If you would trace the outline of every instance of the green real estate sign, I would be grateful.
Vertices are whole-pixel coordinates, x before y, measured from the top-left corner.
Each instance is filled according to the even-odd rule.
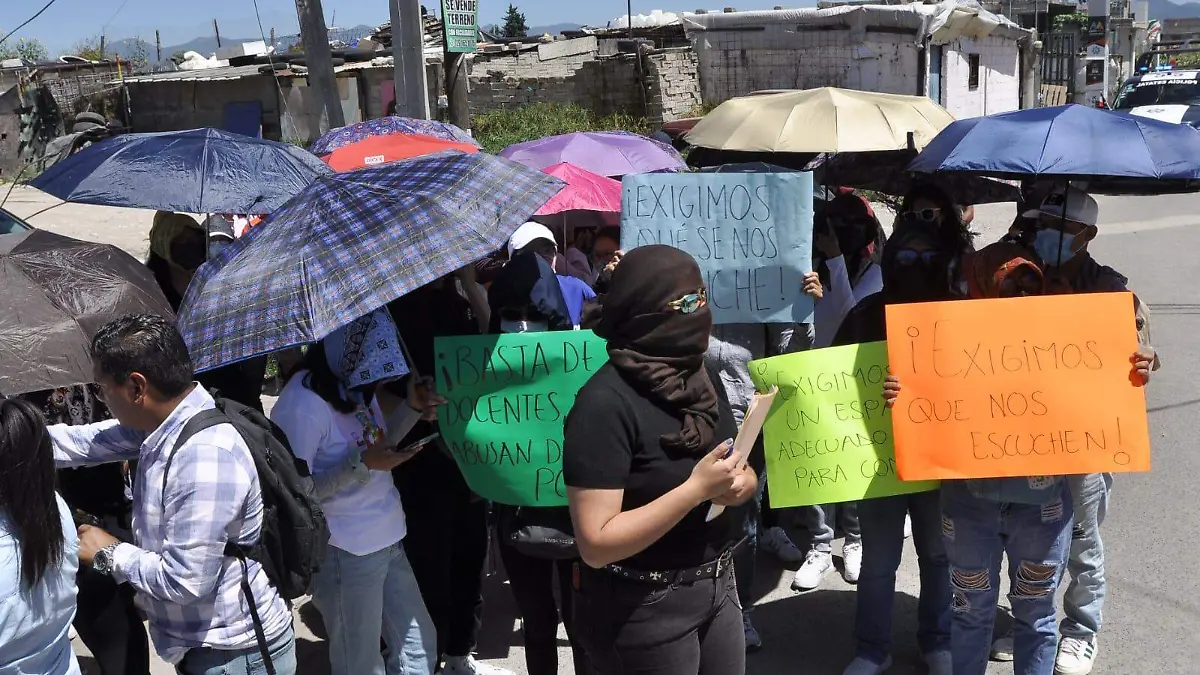
[[[604,341],[589,331],[560,331],[482,336],[442,337],[435,338],[437,389],[449,402],[438,410],[441,432],[470,488],[480,496],[499,503],[520,506],[566,506],[566,493],[562,478],[563,425],[579,390],[608,359]]]
[[[473,53],[477,51],[478,35],[478,25],[477,14],[478,0],[442,0],[442,12],[446,51],[453,53]]]

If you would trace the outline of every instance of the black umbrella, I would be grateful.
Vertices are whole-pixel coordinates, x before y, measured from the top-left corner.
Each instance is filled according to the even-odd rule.
[[[153,313],[172,318],[172,311],[150,271],[138,260],[114,246],[81,241],[41,230],[0,236],[0,392],[10,395],[92,382],[93,378],[89,349],[92,336],[105,322],[128,313]]]

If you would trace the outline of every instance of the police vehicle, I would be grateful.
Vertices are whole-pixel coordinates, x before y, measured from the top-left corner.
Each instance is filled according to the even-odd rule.
[[[1170,57],[1186,52],[1200,51],[1188,45],[1166,49],[1157,49],[1141,56],[1137,63],[1137,73],[1125,82],[1111,107],[1115,110],[1127,111],[1131,114],[1173,123],[1182,123],[1200,127],[1200,69],[1191,68],[1183,69],[1176,68],[1174,59]]]

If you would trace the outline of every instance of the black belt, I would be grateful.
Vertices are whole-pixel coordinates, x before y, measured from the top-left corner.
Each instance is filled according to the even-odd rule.
[[[643,571],[613,564],[607,565],[600,569],[609,574],[623,578],[652,584],[671,585],[677,585],[718,578],[731,566],[734,554],[738,546],[736,545],[726,551],[716,559],[702,565],[681,570],[661,571]]]

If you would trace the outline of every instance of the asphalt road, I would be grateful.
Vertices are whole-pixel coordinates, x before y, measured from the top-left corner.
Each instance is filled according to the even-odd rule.
[[[1154,340],[1164,364],[1147,391],[1154,448],[1153,472],[1118,476],[1103,532],[1108,554],[1109,595],[1096,675],[1192,675],[1200,670],[1190,659],[1200,647],[1200,635],[1191,629],[1200,621],[1200,601],[1189,583],[1200,556],[1195,510],[1200,458],[1189,451],[1200,401],[1197,367],[1200,303],[1195,291],[1200,279],[1197,255],[1200,245],[1200,196],[1170,196],[1155,198],[1101,198],[1101,235],[1091,248],[1098,259],[1128,275],[1132,287],[1151,308]],[[749,675],[838,675],[853,656],[854,589],[832,574],[820,590],[799,596],[788,589],[792,572],[767,559],[760,560],[756,623],[767,646],[748,660]],[[69,205],[41,214],[31,221],[34,225],[81,238],[114,243],[139,256],[145,253],[151,213]],[[478,654],[488,663],[525,673],[519,623],[499,569],[488,577],[485,624]],[[914,637],[917,582],[915,556],[910,546],[899,574],[893,675],[924,674]],[[322,675],[328,672],[318,616],[310,608],[300,606],[299,650],[302,675]],[[995,239],[1013,217],[1012,205],[978,207],[976,227],[984,244]],[[28,215],[54,202],[39,193],[19,187],[5,207],[19,215]],[[569,652],[562,634],[560,673],[571,673]],[[1011,665],[992,664],[988,675],[1011,672]],[[170,674],[168,666],[157,664],[154,673]]]

